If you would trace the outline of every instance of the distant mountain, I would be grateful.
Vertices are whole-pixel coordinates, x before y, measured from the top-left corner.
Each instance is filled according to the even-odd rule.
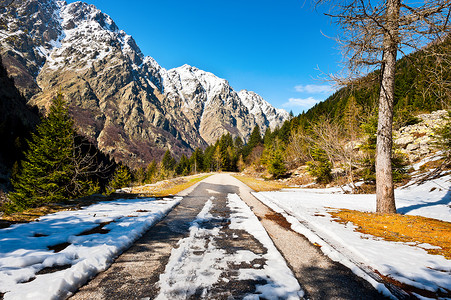
[[[238,94],[243,103],[248,109],[251,114],[255,117],[257,125],[262,129],[271,128],[272,130],[281,125],[286,120],[289,118],[289,114],[284,110],[275,108],[270,104],[266,101],[259,95],[254,92],[245,90],[241,90]]]
[[[177,155],[188,154],[198,147],[205,147],[227,132],[246,140],[255,125],[259,126],[262,132],[268,127],[280,126],[289,116],[285,111],[276,109],[253,92],[242,91],[237,94],[227,81],[212,74],[187,65],[169,70],[162,68],[153,58],[144,56],[133,38],[118,28],[111,18],[93,6],[80,2],[68,4],[64,1],[48,0],[15,1],[11,6],[0,9],[0,32],[1,54],[8,71],[16,80],[16,84],[33,105],[45,109],[59,89],[64,93],[80,131],[98,145],[101,150],[122,161],[126,161],[131,165],[141,165],[147,163],[153,158],[159,158],[167,148]]]

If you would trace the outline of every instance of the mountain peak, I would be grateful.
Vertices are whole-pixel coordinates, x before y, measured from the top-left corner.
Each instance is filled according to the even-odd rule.
[[[159,159],[168,148],[177,155],[188,154],[197,147],[205,148],[227,132],[246,140],[255,125],[260,126],[262,131],[285,119],[284,114],[275,109],[254,92],[236,92],[227,81],[211,73],[186,64],[170,70],[163,69],[152,57],[145,57],[133,37],[120,30],[111,18],[94,6],[81,2],[68,3],[58,0],[28,0],[0,12],[0,16],[8,22],[7,29],[0,27],[0,53],[14,70],[20,70],[21,74],[14,74],[15,79],[23,77],[22,89],[29,89],[27,96],[31,103],[43,108],[47,107],[57,91],[61,89],[68,101],[79,131],[98,145],[101,150],[113,156],[119,161],[125,161],[133,165],[142,165],[154,158]],[[264,106],[263,110],[253,109],[259,106]],[[8,39],[2,36],[12,36],[17,37]],[[252,104],[254,100],[260,102]]]
[[[62,14],[64,19],[65,25],[70,27],[80,25],[87,22],[92,25],[96,24],[102,29],[114,32],[118,32],[118,27],[111,18],[111,17],[106,14],[102,12],[93,5],[78,1],[71,3],[67,5],[65,1],[60,3],[60,6],[63,10]],[[73,29],[72,27],[67,29]]]
[[[260,118],[265,125],[273,130],[277,127],[283,124],[284,121],[289,119],[289,113],[282,109],[274,108],[271,104],[264,100],[261,96],[254,92],[243,89],[238,94],[240,98],[243,103],[248,109],[250,113]]]

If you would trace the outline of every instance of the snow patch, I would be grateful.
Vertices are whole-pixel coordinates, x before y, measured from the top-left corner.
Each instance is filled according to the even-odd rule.
[[[430,249],[435,247],[427,244],[414,245],[410,243],[390,242],[354,231],[355,225],[344,225],[333,221],[329,213],[330,209],[338,208],[375,212],[376,195],[359,195],[339,194],[327,193],[327,189],[317,192],[313,189],[295,189],[290,191],[253,193],[257,198],[277,212],[282,213],[292,225],[292,229],[304,235],[312,242],[320,245],[322,251],[332,259],[346,265],[359,276],[363,277],[384,294],[389,295],[385,287],[371,278],[372,270],[377,270],[383,275],[392,277],[396,280],[425,290],[436,291],[443,288],[451,291],[451,261],[446,259],[442,256],[428,254],[424,249]],[[451,176],[446,176],[441,178],[429,181],[421,186],[413,185],[404,189],[397,189],[395,193],[398,212],[414,215],[419,215],[451,222],[450,194],[449,185]]]
[[[182,200],[181,196],[173,199],[156,200],[152,198],[101,202],[78,211],[63,211],[43,217],[35,222],[16,225],[0,230],[0,293],[5,293],[4,299],[44,299],[65,298],[97,273],[104,270],[112,263],[113,259],[126,249],[145,232],[168,213],[175,206]],[[46,274],[37,275],[41,269],[63,266],[68,268]],[[97,227],[104,229],[104,234],[98,233],[79,235]],[[61,252],[50,250],[54,245],[59,245]]]
[[[173,249],[164,273],[159,276],[160,293],[156,299],[187,299],[195,294],[202,298],[208,298],[210,290],[214,288],[215,284],[227,283],[231,280],[265,280],[268,284],[258,285],[256,293],[245,295],[243,299],[259,299],[259,297],[267,299],[298,299],[303,296],[303,292],[293,274],[258,220],[247,205],[235,194],[229,194],[228,199],[228,204],[232,211],[230,229],[245,230],[259,240],[268,251],[264,254],[257,254],[248,250],[239,250],[233,253],[229,253],[224,249],[219,248],[214,239],[220,234],[221,226],[203,228],[204,223],[211,223],[216,219],[211,213],[214,197],[210,198],[205,204],[202,210],[191,224],[189,236],[179,241],[178,248]],[[254,269],[262,266],[254,263],[254,268],[244,269],[240,268],[237,275],[228,274],[226,278],[222,276],[229,268],[230,264],[239,265],[245,263],[249,264],[256,259],[265,259],[265,266],[260,269]]]
[[[245,90],[241,90],[238,95],[242,103],[247,107],[249,111],[252,115],[266,119],[269,127],[272,130],[281,125],[284,121],[289,119],[289,113],[282,109],[274,108],[271,104],[266,101],[259,95],[254,92]]]
[[[213,284],[217,283],[222,271],[226,266],[226,262],[219,259],[226,254],[224,250],[216,248],[211,237],[219,234],[219,228],[216,227],[210,230],[200,227],[201,223],[211,221],[213,217],[210,212],[213,205],[212,201],[215,197],[211,197],[205,204],[203,208],[191,225],[189,237],[179,240],[178,247],[173,249],[164,273],[160,275],[160,279],[158,284],[160,287],[160,292],[156,299],[158,300],[171,299],[186,299],[195,294],[198,289],[203,289],[205,293]],[[203,251],[202,255],[196,255],[195,251]]]
[[[292,272],[288,267],[285,260],[275,246],[264,228],[258,219],[251,210],[237,194],[228,194],[229,207],[234,211],[231,215],[231,223],[230,228],[235,229],[244,230],[255,237],[267,250],[267,253],[262,255],[265,260],[266,258],[266,263],[263,269],[241,269],[239,279],[246,279],[265,278],[268,282],[267,284],[258,286],[257,291],[262,294],[253,296],[268,299],[300,299],[304,294]]]

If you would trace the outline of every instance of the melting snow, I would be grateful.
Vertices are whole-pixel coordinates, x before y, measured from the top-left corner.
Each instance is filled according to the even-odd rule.
[[[425,290],[436,291],[443,287],[451,291],[451,261],[446,259],[442,256],[429,254],[424,250],[435,247],[427,244],[412,245],[407,243],[391,242],[356,232],[351,224],[345,225],[333,221],[328,212],[332,208],[343,208],[371,212],[375,211],[376,195],[359,195],[337,194],[335,189],[317,191],[313,189],[294,189],[289,191],[253,193],[256,197],[276,211],[282,213],[291,224],[293,229],[306,236],[309,240],[322,246],[321,250],[332,259],[340,262],[352,269],[356,274],[366,279],[382,292],[389,295],[388,290],[368,276],[364,271],[367,266],[399,281]],[[450,184],[451,176],[446,176],[435,180],[432,180],[422,185],[413,185],[405,189],[399,189],[395,191],[397,205],[399,213],[424,216],[451,222],[451,201]]]
[[[263,226],[247,205],[235,194],[230,194],[228,198],[230,207],[235,211],[231,216],[231,229],[240,229],[246,231],[260,241],[268,251],[263,256],[266,260],[266,264],[263,269],[247,269],[241,270],[240,279],[265,278],[269,281],[267,284],[258,287],[257,291],[261,292],[261,297],[267,299],[297,299],[303,296],[303,293],[291,270],[288,268],[284,259],[271,240]]]
[[[262,257],[266,263],[262,269],[248,269],[241,268],[235,280],[267,280],[266,284],[257,286],[257,293],[246,295],[243,299],[260,299],[259,297],[267,299],[297,299],[304,294],[297,281],[281,255],[276,249],[263,227],[247,205],[235,194],[230,194],[228,198],[229,206],[233,212],[230,217],[231,221],[230,229],[245,230],[256,238],[268,250],[266,254],[257,254],[248,250],[239,250],[233,253],[229,253],[224,249],[219,249],[213,238],[220,234],[220,227],[206,228],[202,227],[202,223],[216,219],[210,212],[213,205],[214,196],[207,202],[190,227],[190,235],[179,242],[178,248],[173,249],[164,273],[160,277],[160,295],[155,299],[187,299],[200,290],[200,298],[208,297],[208,292],[216,284],[229,282],[232,278],[221,277],[228,269],[228,265],[233,264],[238,265],[249,262]],[[254,265],[255,268],[261,265]]]
[[[111,263],[114,258],[126,249],[145,232],[168,213],[171,209],[181,201],[181,196],[173,199],[156,200],[151,198],[145,199],[121,200],[97,203],[79,211],[63,211],[43,217],[35,222],[16,225],[0,230],[0,293],[5,293],[4,299],[44,299],[65,298],[97,273],[106,269]],[[62,270],[46,274],[37,273],[47,267],[62,267]],[[104,234],[96,233],[79,235],[97,227],[102,227]],[[48,248],[59,244],[61,251],[57,253]]]

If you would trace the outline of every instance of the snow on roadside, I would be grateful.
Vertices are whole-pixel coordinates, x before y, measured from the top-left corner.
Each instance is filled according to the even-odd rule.
[[[113,259],[126,249],[152,226],[160,220],[175,206],[182,200],[181,196],[171,199],[165,199],[157,200],[153,198],[111,201],[98,203],[77,211],[64,211],[42,217],[37,221],[25,224],[14,225],[0,230],[0,293],[5,293],[4,299],[55,299],[67,297],[90,278],[99,272],[104,270],[111,264]],[[37,273],[44,268],[61,267],[61,270],[45,274]],[[57,253],[47,247],[59,245],[64,249]],[[86,231],[101,227],[103,232],[90,234]]]
[[[219,248],[214,239],[219,235],[223,225],[213,226],[215,218],[210,212],[213,206],[214,197],[210,198],[191,225],[189,236],[179,241],[178,248],[173,249],[164,273],[160,275],[160,293],[156,299],[160,300],[167,299],[187,299],[201,291],[199,298],[208,298],[215,285],[226,283],[232,280],[264,280],[268,283],[257,286],[256,294],[248,294],[243,299],[280,299],[299,299],[303,293],[297,281],[281,255],[276,249],[263,227],[247,205],[235,194],[228,194],[229,206],[233,212],[230,216],[231,223],[228,228],[243,230],[254,236],[268,250],[266,254],[257,254],[248,250],[238,250],[232,254],[224,249]],[[227,274],[231,264],[236,265],[248,264],[256,259],[263,259],[267,262],[262,269],[240,268],[237,275]],[[207,222],[209,226],[202,226]]]
[[[355,226],[350,223],[344,225],[333,221],[328,211],[335,208],[343,208],[364,211],[375,211],[376,195],[356,195],[329,193],[325,189],[316,194],[315,189],[295,189],[290,191],[253,193],[257,198],[276,211],[283,214],[292,225],[293,229],[306,236],[309,240],[322,246],[321,250],[332,259],[340,262],[349,267],[358,275],[366,279],[384,294],[389,295],[388,290],[370,277],[364,271],[366,266],[379,271],[383,275],[389,276],[399,281],[425,290],[436,291],[443,288],[451,291],[451,261],[446,259],[442,256],[429,254],[424,250],[433,246],[426,244],[414,245],[398,242],[390,242],[355,231]],[[451,176],[446,176],[419,186],[414,185],[404,189],[396,189],[396,195],[398,212],[434,218],[446,221],[451,221],[450,205],[450,192],[449,188]]]
[[[261,295],[255,295],[256,297],[260,296],[265,299],[297,299],[303,296],[304,294],[292,272],[288,267],[285,260],[275,246],[261,223],[244,201],[236,194],[229,194],[228,198],[230,208],[235,212],[231,214],[231,229],[239,229],[244,230],[255,237],[267,249],[267,253],[262,256],[266,259],[266,264],[262,270],[246,269],[240,271],[239,277],[241,280],[257,278],[265,278],[269,283],[257,287],[257,292],[261,292]]]
[[[227,268],[227,262],[219,258],[225,255],[225,250],[216,248],[213,242],[213,237],[218,235],[220,228],[216,227],[210,229],[202,228],[201,223],[211,221],[213,217],[210,212],[213,204],[212,201],[215,197],[211,197],[205,204],[203,208],[196,218],[192,223],[190,227],[190,236],[179,241],[178,248],[174,248],[171,253],[169,260],[165,268],[165,272],[161,274],[159,282],[160,292],[155,300],[174,299],[186,299],[195,294],[198,289],[202,289],[205,294],[211,286],[218,281],[223,269]],[[203,251],[202,255],[196,255],[195,252]]]

